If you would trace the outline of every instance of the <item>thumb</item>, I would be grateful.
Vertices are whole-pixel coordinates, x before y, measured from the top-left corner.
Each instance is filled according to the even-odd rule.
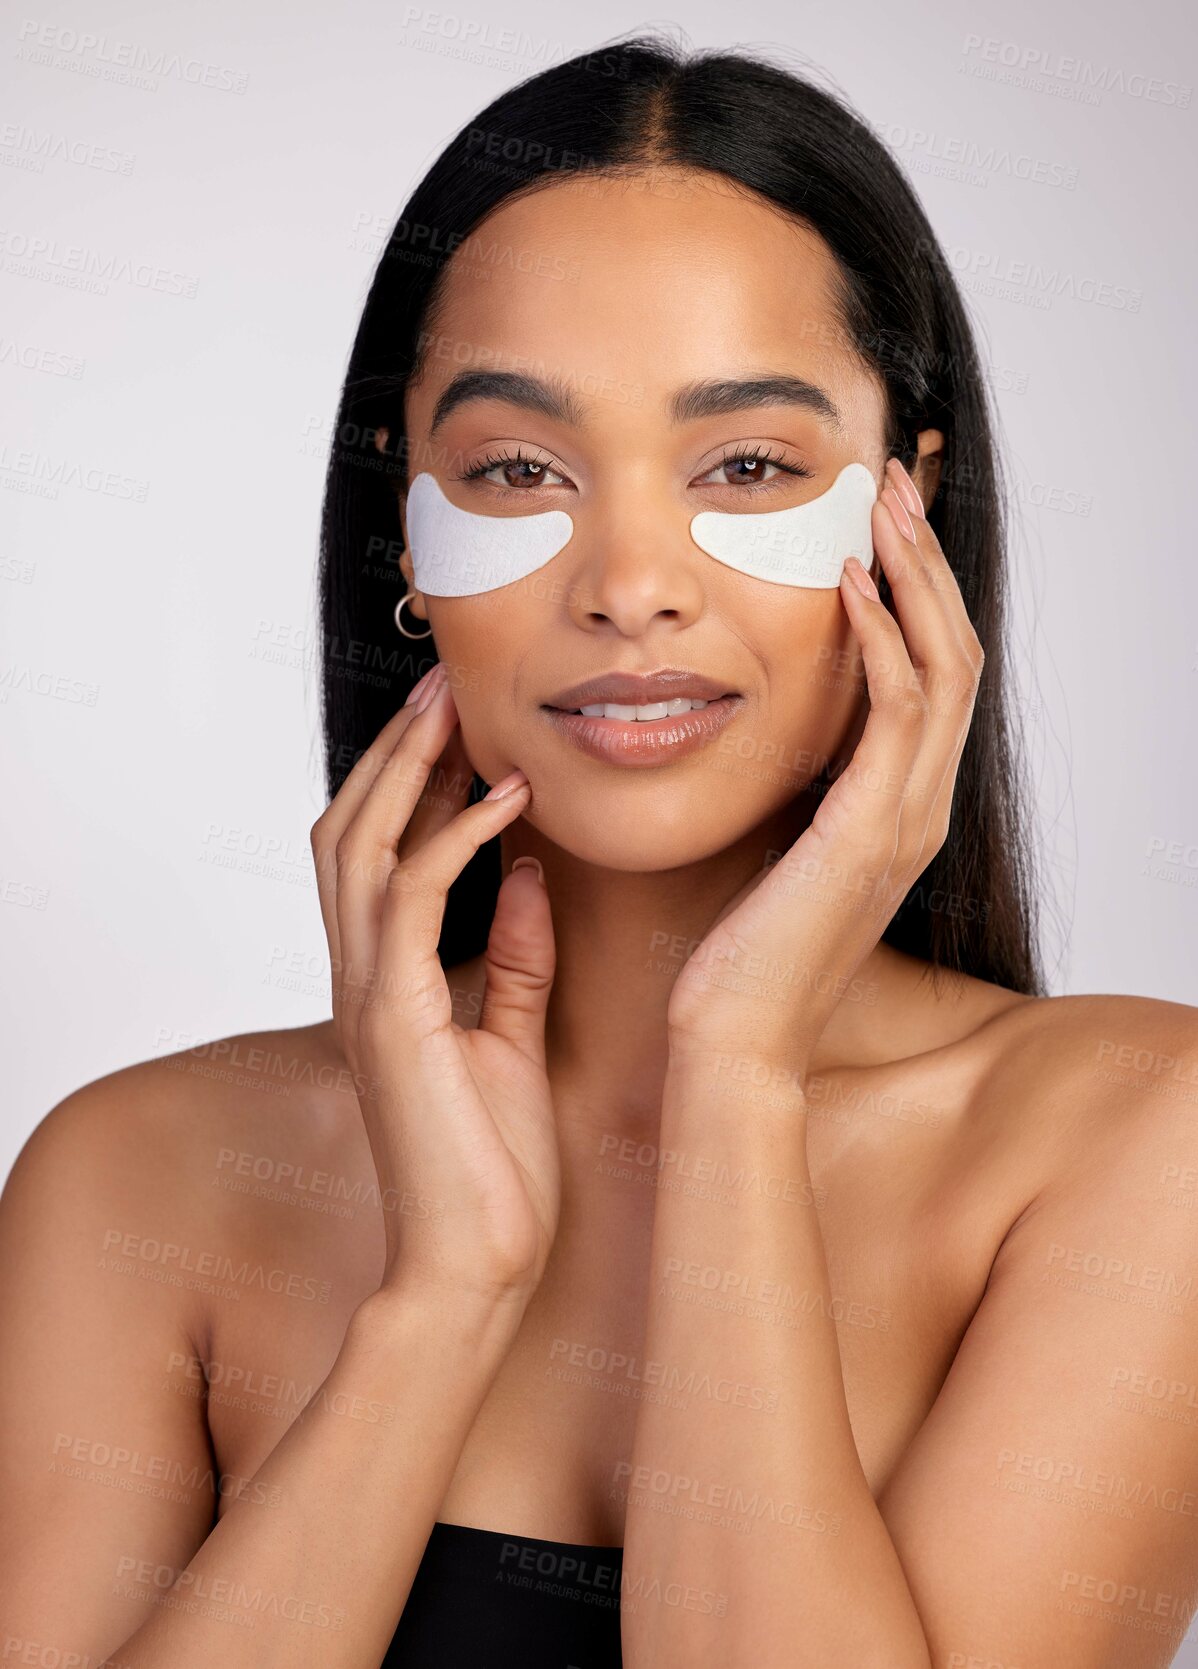
[[[479,1027],[513,1043],[544,1067],[545,1063],[545,1015],[556,966],[554,935],[548,895],[537,860],[523,859],[502,880],[484,958],[485,988]]]

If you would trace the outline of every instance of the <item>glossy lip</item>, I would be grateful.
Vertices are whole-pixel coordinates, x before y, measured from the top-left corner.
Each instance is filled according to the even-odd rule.
[[[745,699],[737,693],[711,699],[707,707],[684,714],[650,721],[622,720],[566,712],[545,705],[542,709],[551,724],[567,739],[586,754],[604,763],[632,766],[648,766],[666,763],[693,753],[708,744],[729,723]],[[613,700],[617,698],[596,696],[586,701]],[[650,698],[643,696],[639,699],[644,705]]]
[[[643,705],[684,697],[713,701],[725,696],[739,695],[729,684],[686,669],[663,668],[651,673],[641,674],[619,671],[601,674],[561,690],[544,704],[548,709],[571,712],[584,706],[601,703]]]

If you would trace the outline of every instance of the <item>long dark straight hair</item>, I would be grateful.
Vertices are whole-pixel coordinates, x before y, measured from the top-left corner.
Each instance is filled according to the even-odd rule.
[[[437,657],[432,638],[411,641],[396,630],[392,611],[404,592],[396,491],[407,486],[404,390],[424,364],[440,278],[452,254],[494,209],[515,194],[582,171],[633,174],[671,167],[707,170],[789,212],[822,236],[838,262],[844,335],[884,381],[890,408],[890,449],[910,468],[920,428],[938,428],[946,437],[945,467],[928,517],[951,564],[986,657],[972,728],[960,764],[950,829],[942,849],[906,897],[883,937],[915,957],[1029,994],[1041,994],[1031,865],[1015,736],[1007,706],[1004,628],[1005,517],[987,385],[957,285],[921,206],[881,140],[838,96],[760,56],[739,49],[690,51],[648,32],[560,63],[506,91],[449,142],[413,192],[378,261],[348,365],[328,463],[321,533],[322,716],[329,797]],[[438,952],[447,968],[484,950],[500,878],[499,842],[480,850],[450,890]],[[375,442],[381,428],[389,432],[383,453]],[[476,775],[470,798],[486,790]]]

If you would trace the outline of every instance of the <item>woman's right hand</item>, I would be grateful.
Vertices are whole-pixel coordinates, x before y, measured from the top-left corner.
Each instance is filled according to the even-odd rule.
[[[560,1198],[559,1156],[545,1062],[545,1012],[556,967],[549,897],[535,867],[516,868],[502,881],[485,954],[485,994],[476,1030],[459,1026],[436,948],[449,887],[478,848],[516,818],[530,801],[530,787],[519,770],[494,786],[509,793],[466,805],[473,771],[465,756],[445,666],[438,662],[358,762],[311,832],[321,907],[331,957],[334,1023],[348,1063],[354,1074],[385,1208],[386,1258],[381,1290],[417,1287],[450,1297],[527,1298],[540,1279],[557,1226]]]

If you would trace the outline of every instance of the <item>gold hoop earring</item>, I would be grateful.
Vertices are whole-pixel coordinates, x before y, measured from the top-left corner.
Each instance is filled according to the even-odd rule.
[[[431,623],[427,623],[427,630],[423,632],[416,632],[410,631],[403,625],[401,614],[404,605],[417,594],[413,591],[409,591],[397,604],[394,611],[395,624],[402,634],[412,639],[421,639],[432,635]]]

